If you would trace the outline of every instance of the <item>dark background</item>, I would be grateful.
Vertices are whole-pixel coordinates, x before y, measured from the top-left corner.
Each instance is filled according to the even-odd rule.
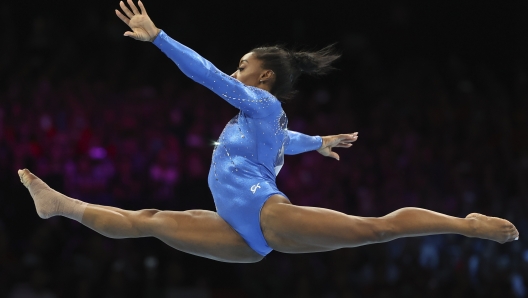
[[[462,217],[473,211],[509,219],[520,229],[520,241],[504,244],[452,235],[402,239],[383,244],[316,254],[290,255],[273,252],[257,264],[226,264],[181,253],[154,239],[110,240],[66,218],[39,219],[27,190],[20,183],[15,170],[26,167],[66,195],[89,202],[131,209],[153,208],[174,210],[215,209],[206,180],[212,149],[211,145],[236,110],[207,90],[188,79],[155,46],[123,37],[126,27],[114,14],[118,1],[2,1],[0,9],[0,297],[523,297],[527,295],[528,269],[528,219],[528,143],[527,2],[425,1],[419,2],[369,1],[345,2],[249,1],[204,2],[144,1],[152,20],[172,37],[194,49],[229,74],[234,71],[241,56],[255,46],[280,43],[296,48],[316,49],[335,42],[344,56],[334,65],[339,69],[324,78],[304,78],[299,84],[299,96],[283,106],[289,117],[291,129],[314,135],[360,132],[359,141],[349,150],[339,150],[340,162],[311,153],[288,157],[278,179],[279,188],[289,196],[294,204],[325,207],[360,216],[381,216],[404,206],[421,207]]]

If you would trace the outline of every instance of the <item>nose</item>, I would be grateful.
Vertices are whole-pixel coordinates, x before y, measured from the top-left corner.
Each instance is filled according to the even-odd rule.
[[[232,75],[231,73],[231,77],[236,79],[236,76],[237,72],[235,71]]]

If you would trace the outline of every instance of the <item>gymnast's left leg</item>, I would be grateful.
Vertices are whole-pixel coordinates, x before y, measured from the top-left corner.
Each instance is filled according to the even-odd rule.
[[[470,214],[465,218],[458,218],[420,208],[402,208],[382,217],[358,217],[327,209],[292,205],[287,199],[279,195],[272,195],[261,209],[261,227],[265,238],[270,246],[275,250],[288,253],[303,253],[325,251],[348,247],[354,247],[368,244],[386,242],[397,238],[421,236],[440,234],[459,234],[469,237],[475,237],[492,240],[501,243],[512,241],[520,235],[514,225],[506,220],[474,213]]]

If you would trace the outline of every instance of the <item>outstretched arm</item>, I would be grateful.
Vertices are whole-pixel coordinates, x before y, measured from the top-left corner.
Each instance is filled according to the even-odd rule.
[[[358,137],[358,133],[356,132],[352,134],[345,134],[326,136],[321,137],[319,136],[310,136],[294,131],[288,130],[289,141],[285,145],[285,154],[289,155],[293,155],[315,150],[316,150],[321,154],[339,160],[339,155],[331,150],[336,147],[348,148],[352,146],[352,142],[356,141]]]
[[[262,89],[245,85],[239,81],[220,71],[211,63],[189,48],[169,37],[165,32],[161,31],[153,43],[161,49],[180,69],[185,74],[190,78],[208,88],[214,92],[232,105],[246,113],[251,117],[258,118],[268,116],[273,110],[273,108],[277,108],[281,105],[276,98],[266,91]]]
[[[339,155],[331,150],[334,147],[348,148],[352,146],[352,142],[356,141],[358,137],[358,133],[356,132],[352,134],[345,134],[326,136],[321,137],[319,136],[310,136],[294,131],[288,130],[289,141],[285,145],[285,149],[284,153],[288,155],[293,155],[315,150],[316,150],[321,154],[339,160]]]
[[[322,145],[323,141],[322,142],[322,137],[318,136],[311,136],[300,133],[295,131],[287,130],[288,134],[288,140],[285,144],[284,150],[285,149],[284,153],[288,155],[293,155],[315,150],[319,149]]]
[[[130,10],[120,1],[120,5],[127,16],[116,10],[117,16],[131,28],[133,32],[128,31],[124,34],[140,41],[151,41],[159,48],[179,67],[182,72],[195,81],[207,87],[225,100],[251,117],[258,118],[267,116],[276,108],[281,105],[277,99],[268,92],[262,89],[245,85],[239,81],[218,70],[214,65],[194,51],[171,38],[164,32],[156,27],[147,15],[144,7],[141,1],[137,2],[142,11],[140,12],[135,6],[131,0],[127,0],[132,10]]]

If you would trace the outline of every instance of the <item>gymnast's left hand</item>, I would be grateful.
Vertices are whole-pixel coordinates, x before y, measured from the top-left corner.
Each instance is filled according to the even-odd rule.
[[[342,134],[322,137],[322,145],[317,151],[324,156],[330,157],[339,160],[339,155],[331,150],[335,147],[348,148],[353,145],[352,142],[355,142],[358,138],[358,133],[356,132],[351,134]]]
[[[142,2],[138,0],[138,4],[141,11],[135,6],[132,0],[127,0],[127,2],[130,7],[130,9],[120,0],[120,6],[123,11],[125,15],[116,9],[115,11],[117,16],[133,30],[131,31],[126,31],[123,36],[128,36],[136,40],[152,42],[161,30],[156,27],[148,15],[144,6]]]

